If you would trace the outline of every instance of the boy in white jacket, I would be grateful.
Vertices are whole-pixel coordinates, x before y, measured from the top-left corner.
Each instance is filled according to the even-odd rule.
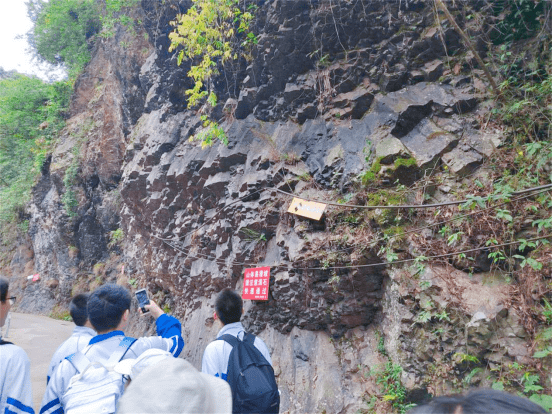
[[[34,413],[32,406],[32,391],[30,375],[30,362],[28,356],[22,348],[5,341],[0,336],[0,413]],[[6,279],[0,277],[0,328],[4,325],[11,306],[15,303],[16,297],[10,297],[8,292],[9,284]]]
[[[52,357],[47,374],[47,384],[58,365],[62,362],[64,358],[78,351],[82,351],[88,345],[90,340],[97,334],[88,319],[87,312],[87,306],[88,294],[78,294],[70,301],[69,311],[73,321],[76,325],[71,336],[65,342],[61,344]]]

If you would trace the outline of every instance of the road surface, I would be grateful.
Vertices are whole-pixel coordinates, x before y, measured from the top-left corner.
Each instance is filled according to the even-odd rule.
[[[11,313],[11,322],[8,336],[3,339],[10,341],[24,349],[29,357],[31,364],[31,376],[33,392],[33,403],[35,411],[38,413],[40,409],[40,404],[46,388],[46,377],[48,368],[52,355],[59,346],[64,341],[70,336],[75,326],[72,322],[52,319],[48,317],[36,315],[16,313]]]

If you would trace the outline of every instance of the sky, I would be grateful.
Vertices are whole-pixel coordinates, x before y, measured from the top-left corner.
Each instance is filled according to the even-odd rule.
[[[19,35],[23,35],[31,29],[32,23],[27,14],[27,9],[25,5],[25,0],[0,0],[0,67],[7,71],[12,70],[31,75],[32,74],[46,80],[47,78],[46,71],[50,69],[49,65],[40,65],[36,62],[31,62],[31,55],[25,51],[30,47],[25,39],[15,39]],[[63,77],[63,74],[58,71],[57,78]]]

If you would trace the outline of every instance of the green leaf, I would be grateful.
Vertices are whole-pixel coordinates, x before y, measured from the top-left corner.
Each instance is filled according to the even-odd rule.
[[[544,341],[552,339],[552,327],[550,327],[548,328],[542,332],[540,336],[541,336],[542,340],[544,340]]]
[[[533,356],[533,358],[542,358],[546,357],[552,353],[552,348],[550,347],[547,348],[547,349],[535,352]]]
[[[552,410],[552,396],[548,395],[542,395],[532,394],[529,399],[533,402],[539,405],[549,412]]]
[[[492,389],[500,391],[502,391],[504,390],[504,386],[503,382],[499,381],[497,382],[493,382],[492,385]]]

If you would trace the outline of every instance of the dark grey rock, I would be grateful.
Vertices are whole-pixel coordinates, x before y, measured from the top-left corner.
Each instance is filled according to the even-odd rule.
[[[402,157],[408,154],[408,150],[406,148],[399,139],[389,135],[389,136],[382,139],[376,146],[376,158],[378,158],[382,164],[392,164],[396,158]]]
[[[443,154],[453,149],[459,143],[459,137],[449,133],[439,128],[429,119],[424,119],[407,135],[400,140],[414,157],[421,168],[429,168],[433,166]]]
[[[452,173],[461,176],[469,175],[474,172],[476,168],[480,166],[484,158],[477,152],[468,147],[463,149],[459,146],[448,153],[443,155],[442,159]]]

